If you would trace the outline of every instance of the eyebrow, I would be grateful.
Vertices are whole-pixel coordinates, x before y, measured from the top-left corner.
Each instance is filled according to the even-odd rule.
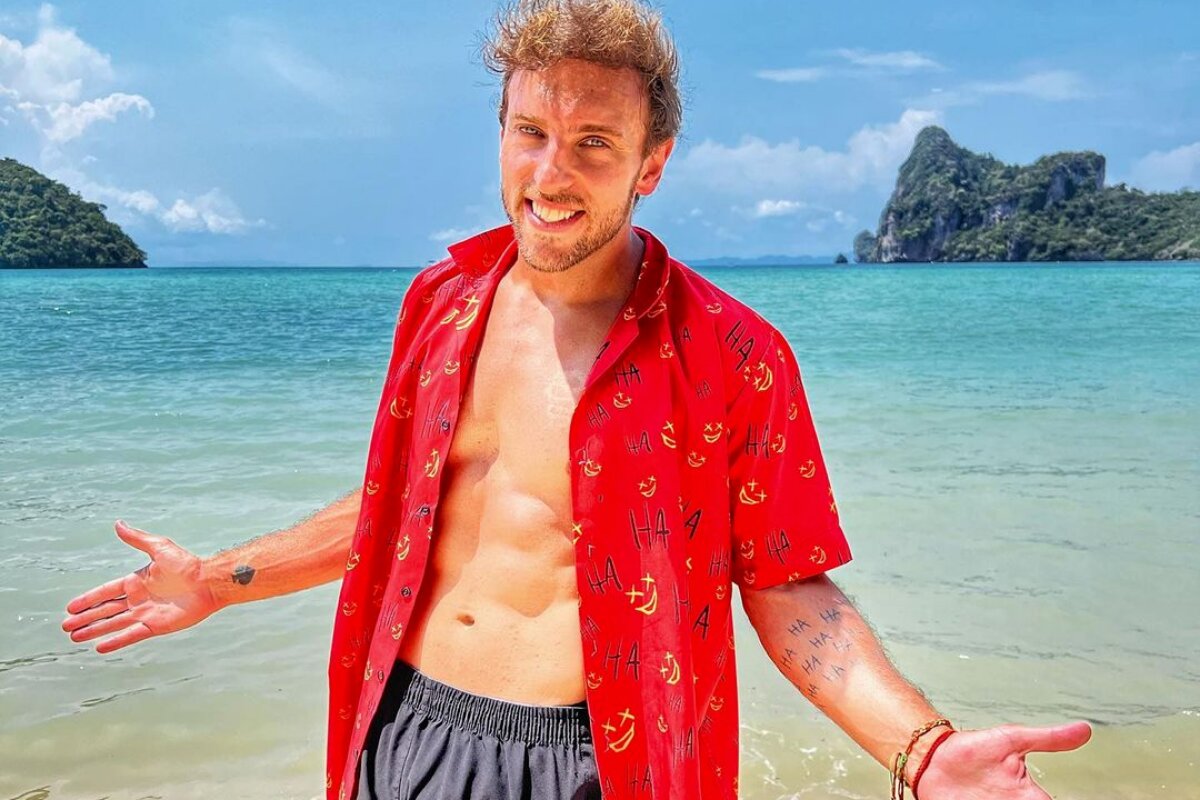
[[[612,127],[594,123],[586,123],[578,126],[571,132],[576,133],[595,133],[607,135],[616,138],[625,139],[624,132]],[[538,118],[524,114],[517,113],[513,115],[514,121],[531,123],[540,126],[544,126],[543,121]]]

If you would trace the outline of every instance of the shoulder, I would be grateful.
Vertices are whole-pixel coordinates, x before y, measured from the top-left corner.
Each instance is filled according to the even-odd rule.
[[[718,351],[729,372],[740,371],[748,361],[774,348],[785,339],[778,328],[755,309],[682,262],[672,259],[671,270],[672,297],[679,306],[681,315],[689,324],[710,326],[717,337]]]
[[[716,320],[729,324],[740,323],[749,330],[762,335],[778,335],[778,329],[758,311],[691,267],[673,258],[671,264],[671,283],[674,289],[676,299],[692,309],[708,313]]]
[[[400,313],[401,320],[410,315],[419,315],[424,312],[442,307],[461,292],[465,276],[461,266],[451,256],[420,269],[414,277],[406,290]]]
[[[406,304],[417,301],[440,308],[467,297],[486,283],[495,266],[515,244],[514,234],[510,225],[504,225],[475,235],[449,246],[447,257],[420,270],[408,290]]]
[[[429,265],[419,270],[409,287],[408,293],[436,292],[448,284],[456,283],[463,274],[463,270],[453,257],[447,257],[439,261]]]

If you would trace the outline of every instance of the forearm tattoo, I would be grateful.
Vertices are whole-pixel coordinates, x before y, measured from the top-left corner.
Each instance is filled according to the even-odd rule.
[[[239,565],[232,571],[232,578],[235,583],[245,586],[249,584],[255,575],[255,569],[248,565]]]
[[[820,707],[822,693],[840,688],[845,674],[853,659],[853,642],[843,622],[843,608],[851,606],[848,600],[839,597],[830,607],[821,610],[818,616],[811,618],[796,618],[788,624],[782,652],[777,655],[779,664],[786,668],[788,676],[813,703]]]

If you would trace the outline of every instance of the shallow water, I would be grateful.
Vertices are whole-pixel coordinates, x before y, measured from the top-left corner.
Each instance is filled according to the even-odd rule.
[[[830,573],[870,619],[901,669],[962,727],[1088,719],[1097,724],[1093,741],[1076,753],[1031,756],[1031,769],[1056,798],[1200,798],[1200,264],[1090,264],[708,269],[705,274],[757,308],[788,335],[799,360],[855,561]],[[0,271],[0,798],[311,798],[323,794],[325,668],[336,585],[222,612],[196,629],[105,656],[70,642],[58,627],[70,596],[143,563],[111,530],[118,516],[206,554],[293,523],[358,482],[398,303],[411,270],[156,269],[132,271]],[[743,797],[868,798],[886,795],[886,774],[774,671],[743,615],[738,630],[743,716]]]

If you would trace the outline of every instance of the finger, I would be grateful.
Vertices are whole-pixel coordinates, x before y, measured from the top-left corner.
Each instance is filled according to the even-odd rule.
[[[101,603],[119,598],[124,596],[124,584],[125,578],[121,577],[107,582],[69,601],[66,608],[69,613],[78,613]]]
[[[109,601],[88,609],[81,613],[70,616],[62,622],[62,629],[69,633],[82,627],[122,612],[130,608],[127,597],[115,600]]]
[[[96,653],[105,654],[136,643],[151,637],[153,633],[144,623],[138,622],[119,633],[96,644]]]
[[[1073,750],[1083,746],[1092,736],[1092,726],[1084,720],[1061,725],[1038,728],[1015,725],[1006,727],[1013,744],[1023,753],[1035,751],[1044,752],[1061,752]]]
[[[117,520],[114,525],[117,535],[127,544],[148,554],[154,556],[166,541],[165,537],[158,536],[137,528],[130,526],[122,520]]]
[[[131,612],[126,612],[101,620],[72,632],[69,637],[76,642],[85,642],[128,627],[138,622]]]

